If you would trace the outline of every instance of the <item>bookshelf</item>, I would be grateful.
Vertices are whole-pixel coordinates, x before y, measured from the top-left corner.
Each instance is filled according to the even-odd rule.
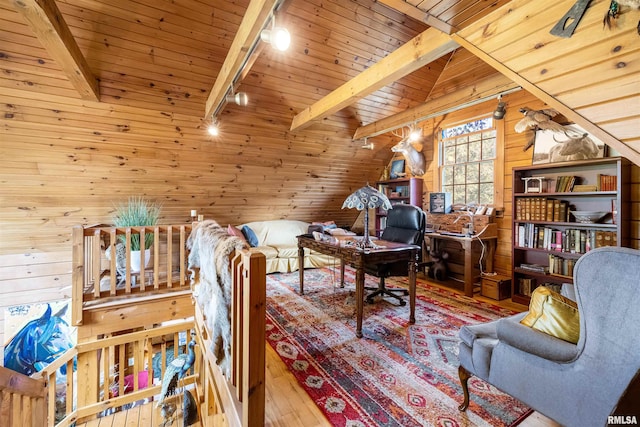
[[[594,248],[602,246],[629,246],[629,186],[630,162],[624,158],[617,157],[592,160],[545,164],[513,168],[512,259],[512,301],[528,305],[533,288],[542,284],[559,288],[562,283],[572,283],[574,263],[585,253]],[[600,212],[605,216],[594,222],[580,222],[571,211]]]
[[[422,178],[404,178],[391,180],[379,181],[376,183],[378,190],[387,196],[392,204],[410,204],[422,208],[422,202],[423,182]],[[387,211],[381,208],[377,208],[375,215],[375,232],[377,237],[380,237],[386,226],[386,221]]]

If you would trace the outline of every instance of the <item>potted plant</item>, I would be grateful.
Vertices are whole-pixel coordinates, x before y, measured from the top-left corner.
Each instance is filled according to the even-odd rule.
[[[113,222],[116,227],[147,226],[156,226],[160,217],[161,209],[161,205],[156,202],[152,202],[140,196],[131,196],[127,201],[116,205],[113,215]],[[140,270],[140,253],[141,246],[139,234],[131,234],[131,255],[132,271],[136,272]],[[153,242],[153,233],[145,233],[145,268],[150,258],[150,248]],[[118,235],[121,242],[126,245],[125,235]]]

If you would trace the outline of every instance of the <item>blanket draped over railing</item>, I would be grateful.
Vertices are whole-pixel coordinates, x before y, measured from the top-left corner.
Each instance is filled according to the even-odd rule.
[[[188,268],[191,275],[191,283],[194,298],[206,315],[206,325],[212,336],[212,352],[225,377],[229,378],[231,343],[231,303],[232,275],[229,261],[232,252],[246,248],[246,243],[237,237],[229,235],[216,221],[207,220],[199,223],[194,223],[194,227],[187,241],[187,247],[190,251],[188,259]]]

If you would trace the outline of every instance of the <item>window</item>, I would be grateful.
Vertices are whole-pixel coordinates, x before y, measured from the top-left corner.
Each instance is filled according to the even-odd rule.
[[[442,191],[451,193],[453,204],[467,204],[471,203],[484,204],[494,204],[494,186],[496,149],[496,131],[492,117],[487,117],[443,129],[440,133],[441,177],[441,183]]]

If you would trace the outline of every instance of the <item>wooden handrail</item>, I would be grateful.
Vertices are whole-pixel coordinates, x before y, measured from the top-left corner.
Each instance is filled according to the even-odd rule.
[[[4,367],[0,367],[0,396],[3,396],[0,408],[0,420],[3,426],[10,427],[45,426],[47,418],[47,406],[46,402],[47,396],[47,387],[44,379],[35,379]]]

